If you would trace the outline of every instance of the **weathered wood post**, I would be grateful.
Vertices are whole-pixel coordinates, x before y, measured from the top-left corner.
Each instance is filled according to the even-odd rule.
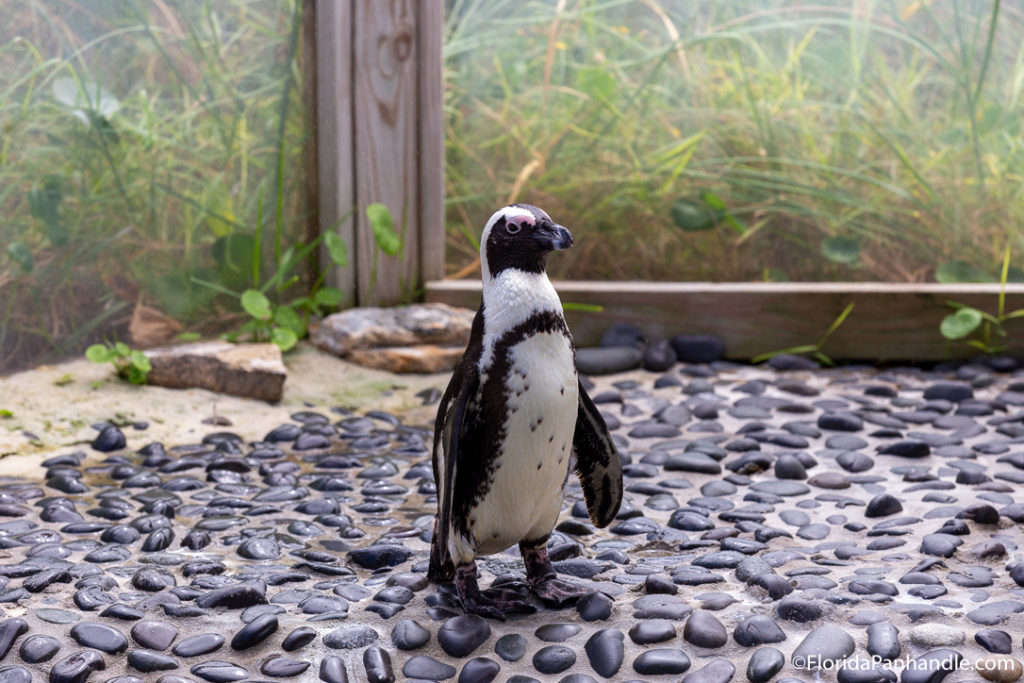
[[[391,304],[418,297],[424,282],[442,277],[444,260],[444,162],[442,48],[443,0],[315,0],[319,211],[320,231],[335,230],[349,246],[350,265],[331,274],[332,283],[349,293],[348,302],[364,305]],[[393,258],[378,253],[375,280],[373,263],[377,247],[364,209],[375,201],[387,205],[395,219],[396,230],[404,236],[402,253]]]

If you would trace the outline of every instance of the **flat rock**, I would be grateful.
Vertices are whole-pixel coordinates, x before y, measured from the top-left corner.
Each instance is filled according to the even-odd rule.
[[[855,648],[854,640],[846,630],[835,625],[827,624],[813,629],[794,650],[791,656],[791,662],[796,668],[812,670],[822,669],[827,670],[834,669],[836,663],[852,654]]]
[[[144,351],[153,366],[146,380],[150,384],[172,388],[201,388],[220,393],[269,401],[279,401],[282,397],[284,384],[287,374],[279,347],[273,344],[232,344],[221,341],[205,341]]]
[[[423,374],[444,372],[452,370],[460,360],[465,350],[465,346],[442,346],[430,344],[408,346],[352,350],[345,358],[362,366],[400,374],[418,373]]]
[[[427,303],[389,308],[366,307],[351,309],[328,316],[311,332],[310,339],[316,346],[339,357],[349,357],[353,351],[386,347],[397,347],[426,345],[449,346],[466,348],[475,312],[468,309],[457,308],[441,303]]]

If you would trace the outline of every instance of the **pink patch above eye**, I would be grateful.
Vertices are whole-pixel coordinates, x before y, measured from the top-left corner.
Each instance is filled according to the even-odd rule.
[[[523,216],[512,216],[507,221],[508,226],[513,233],[518,231],[523,228],[528,226],[532,227],[534,225],[534,221],[531,217]]]

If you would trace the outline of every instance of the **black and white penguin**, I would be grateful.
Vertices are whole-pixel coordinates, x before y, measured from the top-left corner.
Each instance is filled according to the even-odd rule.
[[[440,403],[435,425],[433,460],[438,502],[428,575],[435,581],[454,580],[466,611],[501,618],[509,612],[532,611],[533,607],[512,591],[478,589],[475,557],[496,553],[518,543],[525,563],[529,587],[546,603],[560,605],[589,593],[583,586],[557,578],[545,547],[562,507],[563,489],[571,462],[580,478],[589,515],[598,528],[608,525],[618,512],[622,498],[622,465],[605,422],[579,382],[575,362],[575,350],[559,299],[545,271],[548,253],[573,246],[572,234],[537,207],[518,203],[496,211],[487,222],[481,240],[483,299],[472,326],[470,341]]]

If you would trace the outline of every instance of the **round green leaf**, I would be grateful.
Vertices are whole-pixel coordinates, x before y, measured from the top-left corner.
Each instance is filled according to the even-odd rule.
[[[855,264],[859,261],[860,241],[856,238],[841,236],[833,236],[822,241],[821,248],[822,254],[828,259],[834,262],[846,265],[851,265]]]
[[[107,363],[114,359],[116,355],[114,351],[105,345],[101,344],[93,344],[85,351],[85,357],[89,360],[95,363]]]
[[[340,289],[332,287],[323,287],[316,292],[314,298],[317,304],[328,307],[338,306],[344,298],[344,294]]]
[[[131,362],[133,366],[144,373],[148,373],[152,368],[150,360],[142,351],[133,350],[130,355]]]
[[[709,230],[715,227],[715,217],[704,205],[685,199],[679,199],[672,205],[671,212],[672,218],[677,227],[686,232],[693,232]]]
[[[401,248],[401,239],[394,229],[394,221],[390,211],[387,206],[381,203],[373,203],[366,207],[366,215],[370,222],[376,243],[383,252],[389,256],[396,256]]]
[[[306,330],[303,321],[293,308],[286,306],[282,306],[277,309],[274,314],[274,321],[277,325],[291,330],[299,337],[304,336]]]
[[[958,260],[953,260],[941,264],[936,270],[936,278],[939,283],[964,283],[991,282],[995,280],[990,274],[966,262]]]
[[[969,307],[965,307],[958,310],[954,313],[945,316],[940,325],[940,332],[946,339],[953,340],[962,339],[976,330],[982,322],[982,316],[980,311]]]
[[[295,346],[298,340],[296,334],[290,329],[282,327],[274,327],[271,332],[271,342],[278,346],[283,351],[287,351]]]
[[[130,357],[131,351],[130,347],[126,344],[122,342],[115,342],[114,348],[116,355],[122,357],[126,358]]]
[[[34,259],[32,253],[24,243],[20,242],[13,242],[7,246],[8,255],[17,263],[23,272],[30,273],[34,268]]]
[[[261,320],[269,320],[272,314],[270,302],[264,294],[258,290],[252,289],[247,289],[241,296],[241,304],[244,310],[254,318]]]
[[[328,251],[329,256],[335,265],[343,267],[349,265],[347,247],[343,239],[337,233],[331,232],[327,232],[324,238],[324,243]]]

